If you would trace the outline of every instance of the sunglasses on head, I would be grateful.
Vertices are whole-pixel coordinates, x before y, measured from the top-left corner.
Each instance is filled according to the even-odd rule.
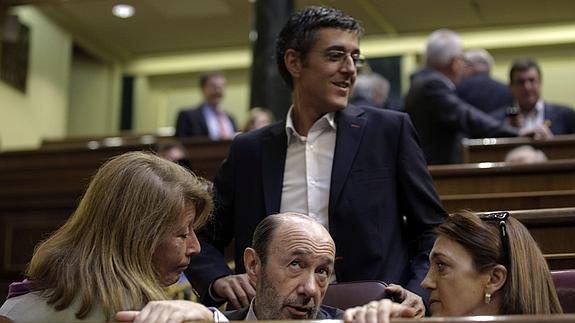
[[[509,270],[510,260],[510,252],[509,239],[506,226],[506,220],[510,217],[509,212],[494,212],[492,213],[487,213],[479,214],[479,218],[484,221],[498,221],[499,227],[500,227],[501,239],[503,247],[505,265]]]

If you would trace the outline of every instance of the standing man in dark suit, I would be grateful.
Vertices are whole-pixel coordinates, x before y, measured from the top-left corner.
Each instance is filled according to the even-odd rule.
[[[339,282],[376,279],[405,286],[425,299],[427,295],[419,286],[429,266],[427,255],[435,239],[433,228],[443,221],[445,214],[436,192],[413,128],[407,114],[382,109],[348,106],[348,97],[357,75],[357,68],[361,63],[359,41],[362,30],[359,22],[335,9],[322,7],[310,7],[292,15],[278,37],[276,49],[276,60],[283,78],[293,90],[293,104],[284,121],[235,137],[228,155],[215,179],[215,210],[213,219],[199,234],[203,252],[193,259],[187,273],[193,287],[198,290],[204,303],[211,304],[226,300],[236,307],[247,306],[255,293],[241,256],[259,222],[269,215],[289,211],[307,214],[328,229],[337,247],[334,278]],[[235,238],[235,276],[225,262],[222,251]],[[395,296],[403,302],[424,311],[421,298],[412,293]],[[392,288],[388,292],[392,294],[396,291]]]
[[[434,32],[429,36],[426,47],[425,60],[425,68],[412,75],[410,88],[405,100],[405,111],[409,113],[420,136],[423,150],[429,164],[449,164],[462,162],[461,139],[465,137],[472,138],[495,137],[513,137],[519,135],[532,135],[538,138],[547,138],[553,135],[544,126],[520,130],[502,123],[459,98],[456,92],[456,86],[461,80],[466,66],[463,56],[462,42],[458,34],[448,29],[442,29]]]
[[[467,75],[457,86],[457,95],[468,103],[482,111],[488,114],[501,108],[510,106],[513,102],[513,96],[508,86],[494,79],[490,75],[494,62],[493,57],[484,49],[473,49],[465,52],[464,55],[468,65],[467,70]]]
[[[510,124],[523,129],[531,127],[544,125],[548,126],[554,135],[567,134],[575,133],[575,111],[569,107],[544,102],[541,96],[541,86],[542,80],[540,68],[536,61],[529,58],[524,58],[513,61],[509,76],[509,84],[515,100],[514,106],[509,109],[501,109],[492,115],[501,120],[505,120]]]
[[[200,86],[205,101],[199,106],[195,108],[182,110],[177,117],[175,136],[180,137],[204,136],[214,140],[231,139],[236,131],[236,127],[234,119],[221,108],[220,104],[224,96],[226,79],[220,71],[204,73],[200,78]]]

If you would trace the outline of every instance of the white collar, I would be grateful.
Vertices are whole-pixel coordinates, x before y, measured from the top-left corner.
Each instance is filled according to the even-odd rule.
[[[255,298],[253,298],[251,302],[249,307],[248,312],[244,320],[249,321],[254,321],[258,320],[254,310]]]
[[[292,117],[293,110],[294,106],[292,105],[288,111],[286,119],[286,126],[285,126],[287,138],[287,144],[289,145],[292,139],[297,136],[304,141],[307,137],[299,135],[299,134],[295,128]],[[330,112],[325,114],[319,119],[314,123],[314,127],[317,124],[323,123],[328,126],[334,130],[338,129],[335,120],[335,112]]]

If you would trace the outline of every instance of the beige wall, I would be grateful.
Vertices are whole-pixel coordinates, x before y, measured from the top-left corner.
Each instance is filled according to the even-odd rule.
[[[26,93],[19,92],[0,81],[0,138],[2,150],[24,149],[37,147],[43,137],[61,137],[65,135],[66,127],[71,40],[69,36],[48,20],[34,8],[26,7],[19,7],[16,11],[21,21],[30,28],[30,48],[28,82]]]
[[[120,71],[114,64],[107,63],[83,53],[76,53],[72,59],[70,75],[69,98],[69,112],[67,118],[67,137],[99,136],[114,133],[118,130],[120,100],[118,94],[121,76]]]

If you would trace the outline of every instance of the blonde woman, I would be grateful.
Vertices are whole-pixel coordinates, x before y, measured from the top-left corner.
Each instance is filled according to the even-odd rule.
[[[134,152],[116,157],[104,164],[93,178],[77,209],[65,224],[50,237],[38,246],[26,271],[27,280],[11,287],[9,297],[0,310],[0,314],[16,321],[111,321],[117,311],[143,308],[148,302],[166,299],[164,288],[176,282],[189,263],[190,256],[201,251],[194,230],[207,221],[213,208],[208,183],[176,164],[150,154]],[[193,319],[212,319],[212,311],[196,303]]]

